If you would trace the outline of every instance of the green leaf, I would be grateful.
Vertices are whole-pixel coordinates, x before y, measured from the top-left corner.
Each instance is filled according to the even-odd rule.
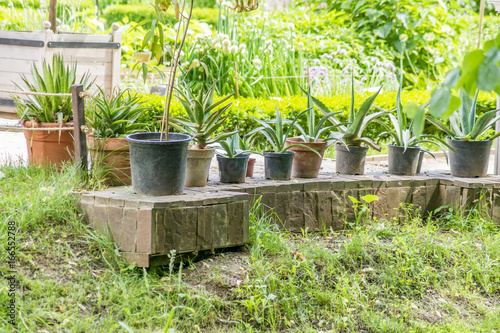
[[[360,197],[364,202],[368,204],[375,201],[379,201],[379,197],[376,195],[370,194],[368,195],[362,196]]]
[[[417,104],[413,102],[408,102],[403,108],[403,112],[410,118],[414,118],[417,114],[419,112],[420,108]]]

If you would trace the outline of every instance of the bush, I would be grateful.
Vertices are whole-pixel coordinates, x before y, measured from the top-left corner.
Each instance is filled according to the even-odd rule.
[[[133,22],[140,22],[149,19],[153,19],[156,17],[155,12],[152,6],[142,5],[113,5],[106,8],[102,13],[102,18],[106,20],[107,25],[109,26],[114,22],[124,23]],[[219,13],[219,9],[205,8],[193,8],[192,18],[201,22],[205,22],[213,26],[217,24]],[[177,22],[174,11],[170,9],[165,14],[165,21],[172,24]]]
[[[269,99],[261,98],[247,98],[231,99],[233,104],[228,111],[230,115],[221,131],[231,131],[237,127],[244,134],[259,126],[250,116],[267,120],[274,119],[276,104],[284,118],[293,118],[307,107],[307,102],[305,96],[292,96],[294,97]],[[150,108],[137,121],[150,124],[148,129],[155,132],[160,130],[159,122],[163,112],[165,98],[157,95],[143,95],[142,99],[147,101],[144,105]],[[343,121],[347,120],[350,107],[350,94],[318,98],[332,111],[343,111],[340,117]],[[425,104],[430,99],[430,91],[403,91],[402,96],[403,104],[412,101],[418,104]],[[494,94],[480,93],[478,100],[478,112],[482,113],[496,108],[496,98]],[[395,108],[396,92],[383,92],[376,98],[375,105],[385,109],[391,109]],[[375,139],[385,129],[379,124],[373,122],[364,135]],[[178,116],[186,116],[182,106],[174,97],[171,107],[171,115]],[[443,133],[429,123],[426,128],[426,133],[435,134],[442,137]],[[368,97],[369,92],[356,97],[355,107],[359,108],[364,100]],[[388,124],[388,120],[382,116],[381,120]],[[305,116],[300,124],[305,127]],[[318,120],[321,115],[318,110]]]

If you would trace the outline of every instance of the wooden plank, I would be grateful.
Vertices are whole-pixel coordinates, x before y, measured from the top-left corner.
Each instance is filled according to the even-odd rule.
[[[52,41],[63,42],[111,42],[113,41],[111,36],[109,35],[97,35],[81,34],[63,33],[61,34],[56,34],[52,39]]]
[[[75,154],[75,159],[85,173],[88,169],[86,135],[81,128],[85,125],[85,120],[84,99],[79,96],[80,93],[83,92],[83,85],[73,85],[72,88],[73,120],[74,126]]]
[[[31,60],[19,59],[5,59],[1,58],[0,61],[0,72],[13,73],[30,73],[31,69],[36,61]],[[4,81],[3,77],[1,81]]]
[[[97,61],[111,63],[112,60],[113,50],[101,49],[64,49],[62,53],[65,59],[67,58],[69,59],[73,58],[74,59],[78,59],[78,63],[83,62],[90,62]]]
[[[10,31],[0,31],[0,37],[5,38],[23,39],[36,40],[45,41],[45,32],[30,32]]]
[[[44,54],[44,48],[35,48],[31,49],[27,53],[27,49],[22,47],[18,47],[5,45],[0,45],[0,59],[21,59],[37,61],[42,61]]]

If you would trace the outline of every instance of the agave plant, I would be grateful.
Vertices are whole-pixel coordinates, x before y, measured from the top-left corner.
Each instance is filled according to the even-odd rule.
[[[491,140],[499,136],[500,136],[500,132],[494,133],[490,135],[484,135],[500,118],[496,114],[500,109],[491,110],[486,112],[482,115],[478,117],[476,108],[479,91],[478,89],[472,98],[465,89],[460,89],[460,96],[461,104],[457,111],[453,112],[449,118],[450,127],[445,126],[439,119],[429,116],[427,120],[442,130],[453,139],[462,141]]]
[[[216,150],[216,154],[221,156],[225,156],[231,158],[237,157],[241,155],[246,154],[257,153],[250,149],[246,144],[247,142],[243,140],[240,136],[238,132],[231,135],[224,140],[218,141],[218,150]]]
[[[338,114],[342,113],[342,111],[325,113],[321,119],[316,123],[316,117],[314,109],[315,104],[314,103],[310,87],[307,92],[303,88],[299,86],[302,91],[307,94],[307,108],[306,112],[307,116],[307,130],[304,130],[297,122],[296,126],[299,131],[304,142],[317,142],[322,134],[327,131],[331,131],[336,128],[343,125],[343,124],[339,122],[336,124],[329,121],[330,118]],[[325,123],[333,123],[330,125],[325,127]],[[331,140],[334,138],[328,138],[325,140]]]
[[[54,55],[51,66],[47,61],[43,60],[41,71],[34,64],[31,70],[31,80],[23,74],[21,78],[26,87],[16,84],[17,87],[22,91],[41,93],[55,93],[60,94],[67,93],[71,93],[71,87],[77,82],[76,77],[77,67],[76,63],[66,66],[62,56],[58,55]],[[33,119],[39,122],[46,122],[50,123],[63,122],[71,122],[73,118],[71,97],[56,96],[27,95],[27,100],[17,97],[13,97],[16,105],[18,117],[25,120]],[[94,82],[90,80],[90,73],[86,72],[77,83],[83,85],[85,91]]]
[[[250,136],[260,133],[264,135],[275,153],[283,153],[293,147],[300,146],[314,152],[321,157],[321,155],[315,150],[300,143],[287,146],[285,145],[286,141],[290,136],[292,129],[297,126],[297,122],[304,113],[307,112],[307,109],[298,114],[292,121],[283,118],[276,104],[276,113],[275,120],[268,121],[262,120],[252,116],[253,119],[261,125],[247,134]],[[289,124],[288,128],[284,131],[284,124]],[[274,128],[270,125],[274,123]]]
[[[394,145],[406,148],[416,146],[422,143],[429,143],[437,146],[446,154],[445,147],[449,146],[440,138],[434,135],[424,134],[423,132],[426,116],[425,109],[429,104],[420,105],[410,102],[403,106],[401,99],[402,83],[403,76],[401,75],[399,82],[400,82],[396,97],[396,107],[392,110],[386,110],[376,106],[377,109],[387,113],[391,124],[392,128],[383,123],[380,124],[387,130],[380,134],[380,137],[388,136],[391,138]]]
[[[388,113],[387,111],[381,111],[369,114],[368,113],[380,91],[382,88],[381,86],[378,91],[365,100],[361,107],[356,111],[354,107],[355,103],[354,84],[354,80],[352,77],[351,82],[351,100],[349,118],[347,124],[343,124],[339,119],[335,117],[329,109],[318,99],[314,97],[311,97],[314,104],[325,116],[328,115],[328,121],[337,128],[337,131],[330,134],[330,139],[338,141],[347,146],[359,146],[363,144],[366,144],[379,152],[381,149],[372,139],[362,136],[363,132],[372,121],[377,121],[377,118]]]
[[[92,127],[92,135],[97,138],[112,138],[123,137],[128,134],[134,133],[143,130],[147,124],[137,123],[138,119],[147,108],[142,106],[142,102],[140,101],[140,97],[127,90],[113,94],[109,99],[99,86],[98,91],[89,104],[86,113],[86,122]]]
[[[184,85],[184,91],[176,88],[176,96],[183,106],[189,118],[175,117],[171,117],[172,121],[172,125],[180,131],[185,133],[191,135],[196,144],[197,149],[204,149],[207,145],[222,141],[234,134],[236,131],[225,133],[217,133],[229,115],[222,116],[233,103],[220,106],[225,102],[234,94],[231,94],[215,102],[214,101],[214,93],[215,83],[205,92],[204,86],[201,86],[197,96],[196,96],[188,85]]]

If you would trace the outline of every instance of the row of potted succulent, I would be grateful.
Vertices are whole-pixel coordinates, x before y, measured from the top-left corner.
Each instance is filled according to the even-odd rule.
[[[344,124],[335,116],[340,112],[332,112],[318,99],[307,92],[308,108],[291,120],[283,119],[277,108],[275,120],[265,121],[254,118],[261,126],[248,134],[249,139],[261,134],[267,140],[273,151],[263,151],[267,179],[289,179],[291,175],[295,177],[317,177],[324,151],[329,143],[335,142],[337,172],[347,174],[363,174],[367,146],[380,150],[379,146],[372,140],[361,135],[371,122],[387,114],[392,125],[383,134],[392,138],[393,145],[389,145],[389,172],[399,174],[415,174],[420,149],[417,144],[424,142],[435,144],[444,151],[446,147],[450,149],[452,175],[463,177],[485,176],[487,168],[475,157],[469,157],[462,152],[462,146],[471,144],[474,148],[465,148],[468,153],[479,153],[478,145],[484,148],[479,154],[487,164],[492,139],[499,134],[488,137],[484,133],[498,120],[495,109],[478,117],[476,110],[477,93],[473,98],[462,92],[462,105],[450,118],[451,128],[447,127],[438,119],[425,115],[424,109],[427,105],[401,104],[401,85],[398,91],[395,109],[369,112],[380,90],[368,98],[357,111],[354,107],[354,92],[352,96],[349,120]],[[180,172],[170,180],[180,186],[204,186],[208,177],[209,166],[217,147],[222,182],[244,182],[244,176],[238,176],[234,179],[226,177],[225,171],[234,173],[238,168],[237,159],[242,169],[247,167],[248,153],[253,152],[236,131],[225,133],[218,132],[226,119],[225,112],[233,103],[224,104],[231,95],[214,102],[213,86],[206,91],[202,88],[195,94],[188,86],[176,90],[176,95],[186,110],[187,118],[173,117],[171,125],[185,134],[172,134],[172,139],[185,149],[191,140],[195,143],[194,147],[178,155],[177,159],[186,159],[188,168],[167,167],[175,157],[163,158],[162,167],[149,166],[147,161],[139,168],[141,173],[154,175],[142,188],[150,194],[162,170],[174,169]],[[127,91],[117,92],[108,98],[100,88],[88,105],[87,121],[91,129],[89,141],[94,163],[100,160],[107,164],[118,164],[110,174],[110,184],[129,184],[131,174],[128,168],[128,148],[123,136],[140,130],[145,125],[136,123],[139,116],[145,109],[135,95]],[[42,75],[34,66],[32,73],[35,84],[24,77],[28,90],[40,92],[68,92],[75,81],[76,67],[65,67],[63,59],[55,56],[51,66],[45,63]],[[71,119],[67,98],[54,102],[45,96],[34,96],[28,100],[16,99],[19,115],[23,119],[52,121],[59,127]],[[142,139],[139,156],[135,160],[141,163],[152,157],[161,160],[163,155],[152,148],[159,134],[136,133],[128,139],[131,146],[139,144],[135,140]],[[425,119],[440,128],[449,136],[446,143],[438,137],[422,134]],[[297,122],[303,116],[307,116],[307,129],[302,128]],[[323,112],[323,117],[316,123],[314,107]],[[34,148],[32,132],[27,130],[27,140]],[[295,127],[302,136],[291,139],[291,133]],[[57,82],[59,88],[50,89],[47,82]],[[68,80],[64,85],[58,82],[55,77]],[[38,126],[38,122],[32,121],[24,126]],[[48,156],[31,159],[38,163]],[[472,168],[471,173],[466,173],[464,166]],[[118,157],[120,151],[126,154],[124,158]],[[88,75],[81,82],[88,84]]]

